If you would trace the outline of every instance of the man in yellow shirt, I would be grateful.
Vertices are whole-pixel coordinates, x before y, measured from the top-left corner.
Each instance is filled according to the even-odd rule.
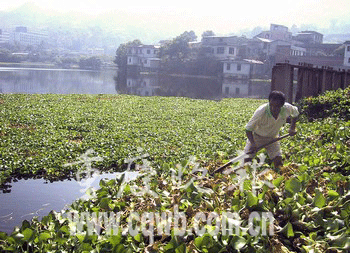
[[[269,102],[260,106],[256,111],[246,126],[247,143],[245,149],[245,153],[252,152],[245,160],[245,162],[250,162],[257,151],[257,147],[261,146],[278,137],[280,129],[286,122],[288,117],[291,117],[289,133],[292,136],[296,134],[296,125],[297,117],[299,114],[297,107],[285,102],[285,95],[279,91],[272,91],[269,96]],[[273,161],[275,168],[279,168],[283,165],[282,158],[282,153],[279,142],[275,142],[265,147],[265,148],[270,159]]]

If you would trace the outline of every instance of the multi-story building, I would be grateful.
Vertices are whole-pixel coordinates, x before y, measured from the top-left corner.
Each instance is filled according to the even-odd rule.
[[[347,41],[343,44],[345,45],[344,60],[344,66],[346,66],[350,67],[350,41]]]
[[[248,39],[240,37],[234,36],[206,36],[202,38],[202,44],[201,46],[206,50],[207,54],[215,56],[217,59],[222,60],[229,59],[233,59],[237,58],[240,54],[239,49],[240,51],[241,45],[242,45],[248,41]]]
[[[146,69],[151,70],[158,69],[160,64],[159,51],[159,46],[153,45],[142,45],[138,46],[132,46],[127,49],[127,65],[130,66],[135,66],[140,67],[141,71]]]
[[[223,77],[226,78],[245,79],[252,78],[253,75],[260,74],[263,72],[263,67],[264,63],[260,61],[244,59],[245,60],[224,60],[223,63]]]
[[[39,45],[48,40],[48,34],[47,34],[40,32],[28,32],[28,31],[27,27],[16,27],[15,31],[12,35],[12,39],[13,41],[25,46],[31,45],[35,46]]]
[[[272,24],[270,26],[270,30],[268,31],[264,31],[254,37],[257,38],[262,38],[272,40],[279,40],[288,41],[292,40],[292,34],[293,33],[289,32],[288,27],[282,25]]]
[[[0,44],[2,44],[9,43],[10,41],[10,33],[5,31],[1,29],[0,30]]]
[[[300,41],[306,44],[322,44],[323,42],[323,34],[313,31],[302,31],[297,34],[294,37],[295,40]]]

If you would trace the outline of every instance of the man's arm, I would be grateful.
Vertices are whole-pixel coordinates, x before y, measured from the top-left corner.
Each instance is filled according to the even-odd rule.
[[[254,153],[258,151],[256,150],[257,148],[254,138],[253,133],[252,131],[246,130],[246,135],[248,139],[251,144],[251,147],[249,151],[247,152],[251,152]]]

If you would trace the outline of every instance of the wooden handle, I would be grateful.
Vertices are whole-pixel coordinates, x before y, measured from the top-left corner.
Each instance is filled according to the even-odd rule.
[[[240,155],[240,156],[234,158],[228,162],[217,169],[212,173],[212,175],[216,173],[220,172],[228,166],[235,162],[239,161],[242,158],[247,154],[251,154],[250,153],[249,151],[248,153]],[[258,147],[257,150],[258,151],[263,148],[275,142],[283,139],[291,135],[289,133],[274,139],[267,143]]]

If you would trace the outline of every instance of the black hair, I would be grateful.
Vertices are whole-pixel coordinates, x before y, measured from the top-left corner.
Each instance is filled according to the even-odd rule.
[[[286,98],[285,99],[285,94],[283,92],[275,90],[274,90],[270,92],[269,97],[269,101],[273,100],[277,100],[280,101],[281,105],[284,105]]]

